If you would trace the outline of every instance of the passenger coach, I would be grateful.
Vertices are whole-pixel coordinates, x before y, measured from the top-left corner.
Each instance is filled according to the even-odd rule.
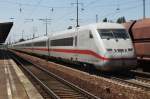
[[[86,26],[79,27],[61,32],[51,33],[52,34],[48,37],[43,37],[19,43],[14,45],[15,49],[17,49],[27,51],[33,53],[45,55],[49,57],[54,57],[56,58],[68,60],[72,62],[74,61],[79,62],[85,64],[90,64],[98,69],[106,71],[111,71],[123,69],[130,69],[135,68],[136,64],[136,58],[133,46],[131,40],[131,39],[128,33],[122,25],[114,23],[99,23],[95,24],[91,24]]]

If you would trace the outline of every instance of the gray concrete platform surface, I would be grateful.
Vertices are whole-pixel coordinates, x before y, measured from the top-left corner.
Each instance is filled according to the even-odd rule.
[[[12,59],[5,56],[4,52],[1,49],[0,51],[0,99],[43,99],[43,98],[32,84],[28,79],[23,73],[20,69]]]

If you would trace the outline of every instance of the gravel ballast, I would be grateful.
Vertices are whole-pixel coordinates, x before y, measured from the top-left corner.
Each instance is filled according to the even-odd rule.
[[[81,88],[82,88],[87,91],[95,95],[104,99],[150,99],[150,92],[148,91],[143,91],[139,89],[118,83],[119,82],[115,81],[102,77],[100,77],[93,75],[77,70],[54,63],[46,61],[47,60],[42,59],[29,55],[14,51],[10,50],[14,53],[36,64],[42,66],[52,72],[66,80],[73,83]]]

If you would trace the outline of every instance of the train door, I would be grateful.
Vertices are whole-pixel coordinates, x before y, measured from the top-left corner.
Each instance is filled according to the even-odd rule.
[[[31,52],[33,55],[34,51],[34,48],[33,50],[34,44],[33,39],[31,42],[31,46],[29,43],[29,47],[31,47]]]
[[[50,41],[52,41],[48,38],[47,40],[46,49],[48,49],[47,54],[50,59]]]

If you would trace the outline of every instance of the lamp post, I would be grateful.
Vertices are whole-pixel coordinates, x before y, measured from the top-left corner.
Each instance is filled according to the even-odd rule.
[[[145,0],[143,0],[143,19],[147,18],[146,17],[145,12]]]
[[[79,3],[79,0],[76,0],[76,3],[70,3],[72,4],[76,4],[76,27],[79,27],[79,4],[83,5],[83,3]],[[85,10],[83,8],[80,10]]]
[[[49,23],[50,23],[52,19],[46,18],[42,18],[44,19],[38,19],[42,21],[46,24],[46,34],[45,34],[47,37],[48,33],[48,28],[47,28]]]

